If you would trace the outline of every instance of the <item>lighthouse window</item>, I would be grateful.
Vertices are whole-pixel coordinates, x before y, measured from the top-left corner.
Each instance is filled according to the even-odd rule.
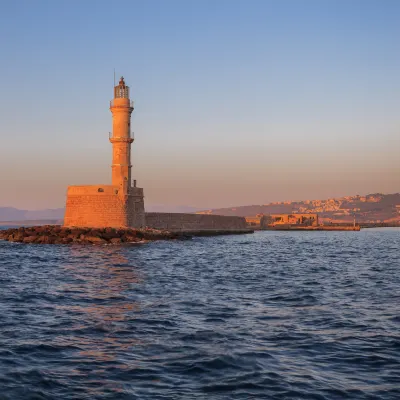
[[[104,189],[102,188],[98,188],[98,192],[104,192]]]

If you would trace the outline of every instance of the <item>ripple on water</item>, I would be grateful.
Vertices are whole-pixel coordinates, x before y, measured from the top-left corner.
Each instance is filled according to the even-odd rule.
[[[399,399],[400,354],[399,229],[377,229],[353,232],[259,232],[253,235],[196,239],[183,242],[158,242],[138,247],[121,247],[27,246],[0,241],[0,399],[32,398],[39,399],[209,399]]]

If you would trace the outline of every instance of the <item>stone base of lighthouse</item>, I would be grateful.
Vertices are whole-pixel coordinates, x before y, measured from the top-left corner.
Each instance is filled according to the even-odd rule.
[[[85,227],[102,228],[106,227],[121,228],[140,228],[145,226],[145,218],[143,188],[131,187],[127,196],[121,192],[119,187],[110,185],[91,185],[89,186],[68,186],[64,226],[69,227]]]

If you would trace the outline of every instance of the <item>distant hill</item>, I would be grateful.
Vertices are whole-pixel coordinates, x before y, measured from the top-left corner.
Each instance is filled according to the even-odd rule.
[[[64,215],[64,209],[62,208],[55,209],[33,210],[22,210],[11,207],[0,207],[0,222],[9,221],[15,221],[38,220],[59,220],[63,219]]]
[[[324,200],[289,201],[272,203],[260,205],[241,206],[230,208],[225,208],[215,209],[197,212],[199,214],[215,214],[231,216],[243,216],[247,217],[259,214],[300,213],[318,213],[323,222],[352,222],[355,215],[358,222],[400,222],[400,193],[390,194],[383,194],[377,193],[364,196],[349,196]]]

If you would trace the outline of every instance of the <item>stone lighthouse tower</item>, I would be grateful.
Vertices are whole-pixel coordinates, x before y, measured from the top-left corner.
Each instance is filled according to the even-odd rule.
[[[122,76],[118,84],[114,89],[114,98],[110,103],[110,108],[113,117],[112,134],[109,139],[113,146],[112,171],[112,185],[120,188],[121,193],[128,195],[131,188],[131,144],[133,140],[131,133],[131,126],[130,121],[133,108],[133,101],[130,100],[129,93],[129,88],[125,83]]]
[[[136,228],[145,226],[145,219],[143,189],[136,187],[136,179],[132,186],[131,168],[131,145],[133,141],[130,122],[133,105],[129,95],[129,89],[122,76],[119,84],[114,87],[114,97],[110,104],[113,120],[112,133],[109,138],[112,145],[112,185],[68,186],[64,225],[72,227],[105,227]]]

